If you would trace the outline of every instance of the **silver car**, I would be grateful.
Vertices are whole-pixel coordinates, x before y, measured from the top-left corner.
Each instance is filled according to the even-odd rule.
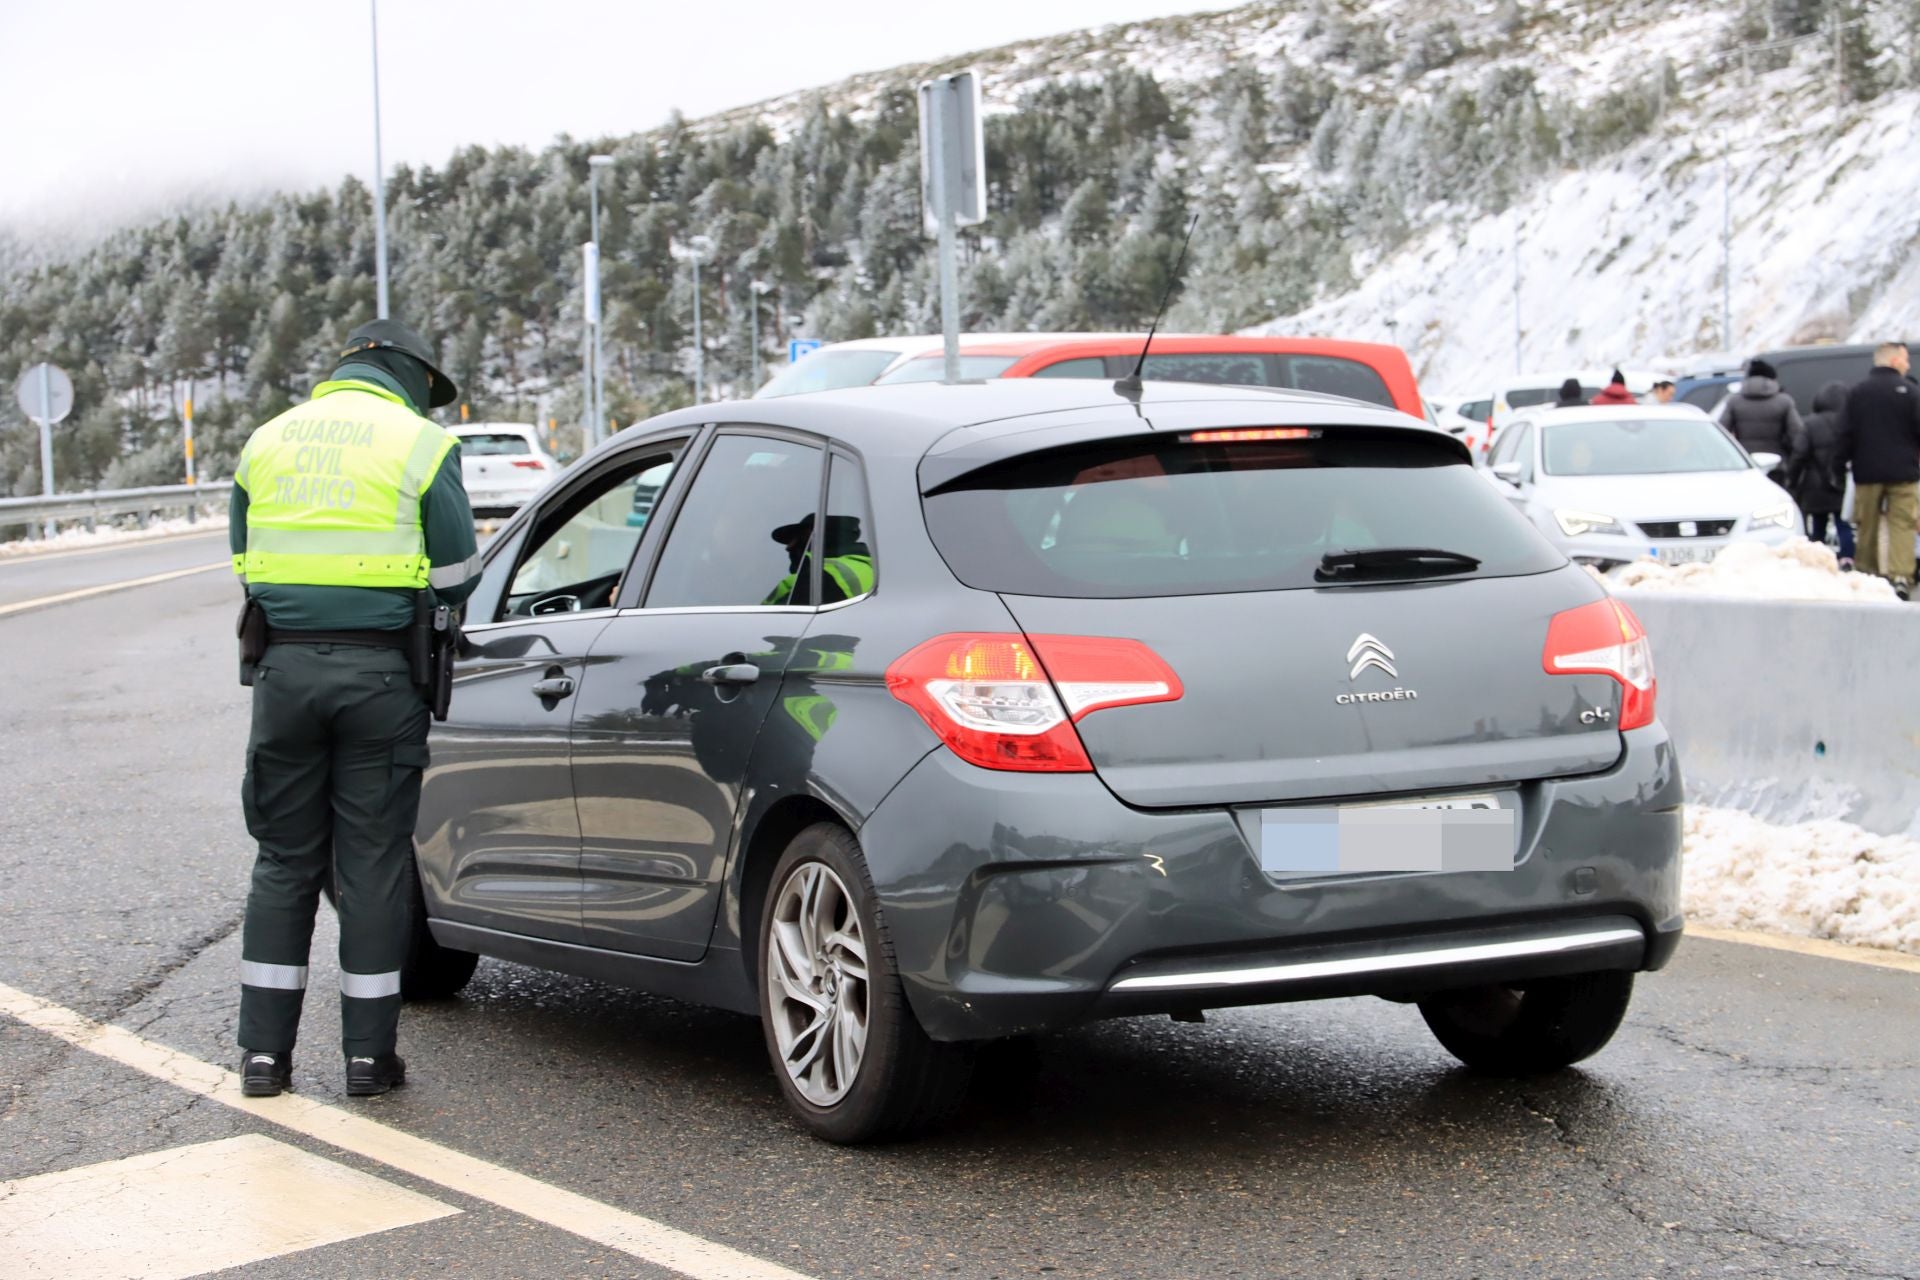
[[[1729,434],[1697,409],[1677,404],[1661,406],[1579,407],[1535,412],[1510,424],[1500,435],[1488,460],[1488,474],[1518,509],[1571,559],[1603,569],[1650,556],[1670,565],[1707,560],[1734,541],[1781,544],[1803,534],[1801,515],[1789,495],[1766,475],[1782,461],[1774,454],[1749,455]]]

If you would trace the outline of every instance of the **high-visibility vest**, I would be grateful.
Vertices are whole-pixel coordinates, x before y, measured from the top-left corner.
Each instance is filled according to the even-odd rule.
[[[249,582],[331,586],[425,588],[431,571],[421,520],[421,499],[456,442],[448,432],[412,411],[401,398],[372,383],[349,380],[320,383],[309,400],[256,429],[244,449],[234,480],[248,494],[246,551],[233,557],[234,570]]]
[[[827,586],[837,587],[841,593],[838,600],[851,599],[872,592],[875,580],[874,566],[870,556],[854,554],[830,557],[823,562],[823,573]],[[784,577],[762,603],[768,605],[785,604],[798,583],[799,571]],[[803,558],[801,573],[805,571],[806,562]]]

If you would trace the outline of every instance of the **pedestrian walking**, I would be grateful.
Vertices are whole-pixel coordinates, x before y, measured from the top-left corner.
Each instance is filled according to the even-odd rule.
[[[1775,368],[1764,360],[1754,359],[1749,365],[1738,392],[1729,398],[1722,410],[1719,421],[1750,454],[1771,453],[1782,461],[1769,472],[1770,478],[1784,486],[1786,460],[1793,455],[1796,442],[1803,433],[1804,425],[1792,397],[1781,390]]]
[[[1904,343],[1888,342],[1875,347],[1874,366],[1867,378],[1847,390],[1840,416],[1840,454],[1850,468],[1855,485],[1856,563],[1860,570],[1888,578],[1903,599],[1910,597],[1914,578],[1916,509],[1920,502],[1920,389],[1907,377],[1910,356]],[[1880,547],[1883,520],[1887,547],[1883,562]]]
[[[1840,454],[1840,418],[1848,388],[1844,383],[1836,381],[1824,385],[1813,399],[1812,410],[1805,418],[1801,446],[1788,463],[1789,491],[1803,514],[1808,538],[1825,543],[1830,526],[1835,531],[1843,567],[1851,567],[1854,551],[1851,526],[1841,516],[1846,486],[1846,465]]]
[[[1591,403],[1596,406],[1616,406],[1637,404],[1639,400],[1628,390],[1623,373],[1617,368],[1612,371],[1609,383],[1591,399]]]
[[[1579,407],[1587,403],[1584,390],[1578,378],[1570,377],[1562,382],[1554,408]]]
[[[422,415],[457,398],[427,342],[405,324],[383,318],[352,331],[331,378],[316,387],[311,398],[255,430],[240,456],[232,492],[229,543],[248,598],[242,617],[242,682],[252,684],[252,720],[242,797],[247,827],[259,844],[244,921],[239,1028],[244,1094],[270,1097],[291,1086],[291,1061],[307,980],[309,947],[322,885],[333,875],[340,921],[341,1006],[348,1095],[377,1095],[405,1081],[405,1065],[394,1050],[415,886],[412,840],[430,724],[420,629],[471,593],[480,561],[455,438]]]

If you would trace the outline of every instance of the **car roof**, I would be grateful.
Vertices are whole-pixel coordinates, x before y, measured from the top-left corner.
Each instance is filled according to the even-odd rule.
[[[1382,344],[1306,336],[1176,334],[1156,333],[1153,338],[1152,354],[1237,354],[1260,353],[1347,355],[1367,356],[1398,349]],[[968,355],[1026,356],[1058,352],[1084,356],[1137,354],[1146,340],[1146,333],[1074,334],[970,335],[962,339],[961,350]]]
[[[452,434],[463,435],[490,432],[510,431],[517,433],[531,433],[538,434],[539,429],[535,424],[514,422],[498,422],[482,421],[456,424],[447,428]]]
[[[615,440],[714,423],[789,427],[842,440],[863,452],[919,457],[943,437],[966,428],[972,436],[1025,433],[1052,423],[1107,421],[1122,426],[1128,417],[1179,416],[1211,411],[1219,416],[1272,425],[1370,425],[1422,430],[1455,444],[1455,438],[1425,420],[1383,406],[1316,392],[1183,382],[1145,381],[1137,402],[1104,379],[995,379],[954,384],[928,382],[856,387],[773,399],[713,403],[677,410],[625,429]]]
[[[1539,426],[1547,426],[1596,421],[1671,420],[1677,418],[1692,418],[1711,422],[1709,415],[1698,407],[1677,401],[1666,405],[1576,406],[1558,408],[1522,409],[1517,411],[1512,423],[1529,423]]]

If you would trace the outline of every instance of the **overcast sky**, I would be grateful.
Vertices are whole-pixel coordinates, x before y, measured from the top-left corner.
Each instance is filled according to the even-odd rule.
[[[0,223],[31,229],[119,218],[183,198],[333,183],[345,172],[372,173],[368,0],[0,0]],[[1232,0],[978,0],[932,4],[898,0],[696,0],[679,4],[648,0],[385,0],[379,5],[382,111],[386,162],[438,163],[459,145],[509,142],[537,146],[563,132],[586,138],[656,126],[676,106],[691,117],[871,70],[1090,25],[1228,7]]]

